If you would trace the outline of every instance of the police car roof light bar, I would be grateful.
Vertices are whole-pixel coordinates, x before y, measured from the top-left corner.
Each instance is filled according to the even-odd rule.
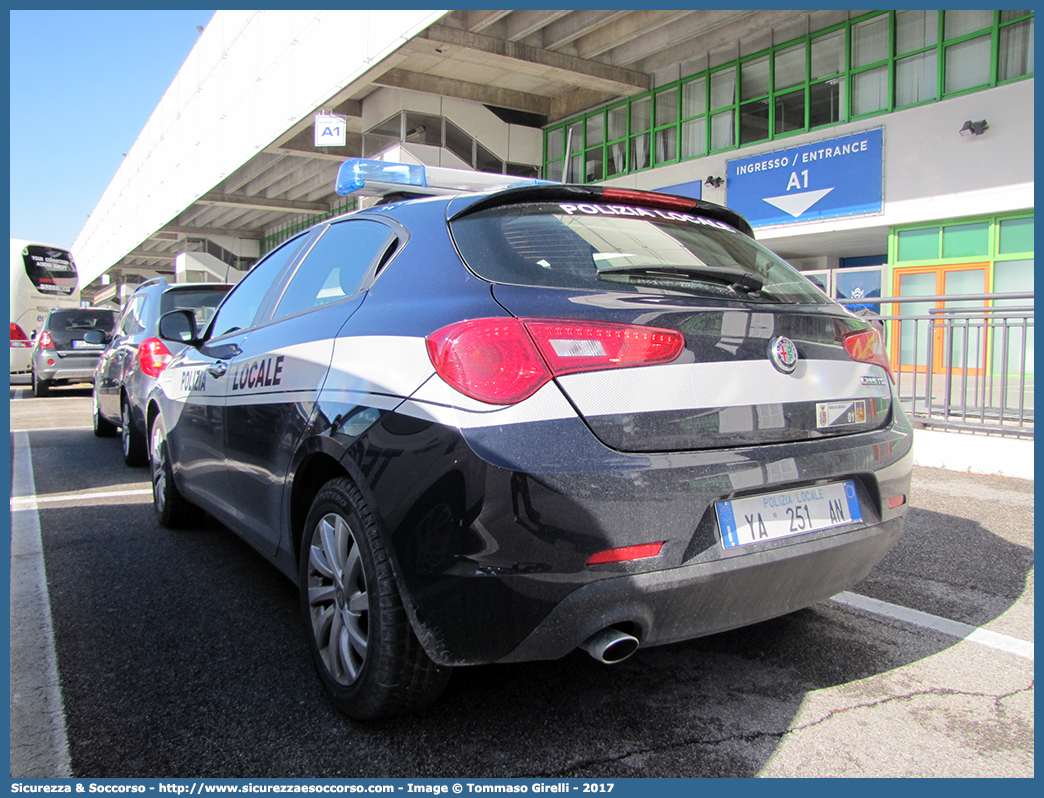
[[[355,158],[344,162],[339,169],[335,187],[336,193],[343,196],[353,194],[372,196],[396,192],[430,195],[449,194],[473,191],[485,191],[523,185],[535,185],[550,182],[508,175],[442,167],[427,167],[423,165],[388,162],[369,159]]]
[[[343,196],[355,193],[384,193],[388,191],[401,190],[406,186],[420,188],[427,187],[427,180],[424,166],[398,163],[389,163],[368,159],[356,158],[343,162],[339,169],[335,186],[336,193]]]

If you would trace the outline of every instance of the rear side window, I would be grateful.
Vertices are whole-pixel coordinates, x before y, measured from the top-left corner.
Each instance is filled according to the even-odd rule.
[[[478,275],[492,282],[589,290],[616,290],[640,293],[680,293],[736,299],[738,295],[730,286],[746,273],[761,290],[741,293],[743,299],[772,302],[824,303],[830,301],[794,269],[757,242],[721,222],[684,213],[630,206],[558,203],[535,203],[486,209],[451,222],[453,238],[466,264]]]
[[[123,336],[130,336],[142,332],[146,326],[144,319],[149,298],[147,294],[138,294],[132,297],[122,316],[119,327],[119,334]]]
[[[280,299],[273,317],[278,319],[321,306],[356,294],[374,262],[390,248],[394,235],[390,228],[376,221],[357,219],[331,224],[300,263]]]

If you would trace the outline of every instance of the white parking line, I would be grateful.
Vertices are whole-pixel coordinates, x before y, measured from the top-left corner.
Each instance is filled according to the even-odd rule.
[[[1034,643],[1023,640],[908,608],[849,592],[843,592],[833,597],[832,600],[855,608],[934,630],[958,638],[1034,660]]]
[[[10,695],[11,775],[15,777],[68,777],[72,775],[63,705],[58,676],[51,615],[38,512],[18,512],[11,515],[10,631],[11,653]],[[35,510],[35,484],[28,435],[14,432],[14,457],[12,479],[12,496],[27,500]]]
[[[151,488],[91,493],[82,492],[41,496],[19,496],[11,498],[11,511],[36,510],[40,504],[71,502],[69,501],[84,502],[96,499],[104,499],[146,496],[152,496]]]
[[[75,427],[54,427],[36,428],[12,429],[11,433],[19,432],[30,433],[53,432],[87,431],[93,431],[93,427],[89,426],[79,426]]]

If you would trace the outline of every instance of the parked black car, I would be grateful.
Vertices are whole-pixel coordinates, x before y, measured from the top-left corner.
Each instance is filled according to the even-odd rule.
[[[234,289],[205,329],[187,312],[168,314],[160,322],[160,338],[190,343],[162,373],[147,412],[155,509],[165,526],[185,524],[202,507],[242,536],[299,584],[303,619],[319,675],[338,707],[355,718],[370,718],[422,707],[438,696],[453,666],[559,658],[581,646],[603,662],[621,661],[637,649],[719,632],[797,610],[849,588],[884,556],[901,534],[910,481],[912,429],[895,395],[880,336],[756,241],[747,222],[730,209],[683,197],[597,186],[531,185],[491,192],[395,201],[319,224],[269,253]],[[348,162],[339,181],[349,190],[371,179],[395,181],[394,165]]]
[[[89,339],[89,333],[96,330],[104,336],[113,329],[116,314],[112,310],[96,308],[57,308],[48,313],[34,339],[31,360],[32,391],[36,397],[46,396],[52,386],[90,382],[100,354],[105,347]]]
[[[121,433],[124,459],[128,465],[139,466],[148,464],[147,439],[145,421],[145,402],[158,377],[174,355],[184,348],[184,344],[160,340],[156,334],[159,317],[177,308],[192,311],[198,325],[203,328],[232,286],[221,283],[169,283],[163,276],[142,283],[129,298],[110,337],[94,334],[87,340],[106,345],[94,371],[93,414],[95,435],[106,437]]]

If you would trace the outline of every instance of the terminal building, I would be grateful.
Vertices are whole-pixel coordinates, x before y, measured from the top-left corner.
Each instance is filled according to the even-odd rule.
[[[184,280],[234,280],[276,244],[311,223],[354,208],[357,200],[334,194],[335,169],[347,158],[358,157],[674,192],[726,205],[748,216],[759,239],[841,300],[1033,291],[1034,15],[1032,11],[665,10],[217,11],[74,243],[86,299],[117,302],[140,281],[162,273]]]

